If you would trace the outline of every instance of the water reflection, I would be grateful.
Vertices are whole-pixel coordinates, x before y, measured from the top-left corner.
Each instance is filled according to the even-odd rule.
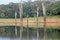
[[[20,29],[21,28],[17,27],[17,37],[15,34],[15,26],[11,26],[7,27],[9,26],[3,26],[5,27],[0,27],[0,40],[20,40],[20,36],[19,38],[20,34]],[[47,29],[46,33],[47,35],[46,36],[46,40],[60,40],[60,30],[52,29]],[[29,29],[29,39],[32,40],[36,40],[37,36],[36,33],[37,35],[36,30],[37,29],[29,28]],[[42,27],[40,30],[39,28],[39,36],[40,40],[43,40],[44,35],[43,34],[44,32]],[[23,35],[23,40],[27,40],[27,28],[24,28]]]

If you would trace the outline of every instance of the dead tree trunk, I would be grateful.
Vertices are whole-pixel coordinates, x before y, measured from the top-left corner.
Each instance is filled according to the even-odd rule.
[[[19,6],[20,12],[20,40],[22,40],[23,28],[23,5],[21,4],[23,4],[22,0],[20,0]]]
[[[17,37],[17,19],[16,21],[17,17],[17,13],[15,11],[15,34]]]
[[[27,40],[29,40],[29,32],[28,21],[28,14],[27,16]]]
[[[38,19],[39,11],[39,7],[37,7],[37,18],[36,16],[37,20],[37,40],[39,40],[39,32],[38,23]]]
[[[44,40],[46,40],[46,12],[45,8],[44,1],[42,1],[42,6],[43,10],[44,22]]]

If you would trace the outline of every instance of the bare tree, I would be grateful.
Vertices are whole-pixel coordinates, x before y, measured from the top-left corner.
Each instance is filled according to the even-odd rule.
[[[17,19],[16,21],[17,17],[17,12],[15,12],[15,34],[17,37]]]
[[[44,0],[42,2],[43,13],[44,19],[44,40],[46,40],[46,12],[44,2]]]
[[[39,40],[39,33],[38,22],[38,17],[39,11],[39,7],[37,7],[37,40]]]
[[[37,18],[36,16],[37,21],[36,19],[37,25],[37,40],[39,40],[39,30],[38,23],[39,25],[38,18],[39,13],[40,5],[39,7],[40,3],[41,2],[35,4],[37,8]],[[35,0],[38,1],[40,0]]]
[[[20,12],[20,40],[22,40],[22,36],[23,30],[23,5],[21,4],[23,4],[22,0],[20,0],[19,6]]]
[[[28,19],[28,14],[27,16],[27,40],[29,40],[29,30]]]

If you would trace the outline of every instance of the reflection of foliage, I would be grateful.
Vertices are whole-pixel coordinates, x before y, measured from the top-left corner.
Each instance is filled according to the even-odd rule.
[[[15,26],[5,26],[3,27],[4,26],[0,27],[0,36],[2,36],[2,35],[6,37],[6,36],[11,37],[15,37]],[[47,38],[51,38],[55,39],[60,38],[59,33],[60,35],[60,31],[57,31],[60,29],[54,29],[51,28],[47,29],[47,33],[46,31],[47,35]],[[29,37],[34,38],[32,37],[36,37],[36,29],[34,28],[29,28]],[[43,28],[39,28],[40,37],[43,37],[44,30],[43,32],[44,29]],[[24,30],[23,34],[23,37],[26,38],[27,36],[27,28],[24,28],[23,32]],[[19,33],[20,35],[19,31],[20,33],[20,28],[18,27],[17,26],[18,30],[18,36],[20,36]]]

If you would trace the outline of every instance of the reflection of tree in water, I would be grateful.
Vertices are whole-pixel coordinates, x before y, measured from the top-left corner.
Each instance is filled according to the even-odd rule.
[[[14,31],[15,26],[9,26],[11,27],[6,26],[8,27],[4,26],[6,27],[0,27],[0,36],[7,37],[15,37],[15,29]],[[47,38],[56,39],[60,39],[60,35],[59,37],[60,33],[60,30],[52,29],[47,29]],[[29,28],[29,39],[34,38],[36,38],[37,35],[36,34],[37,30],[36,32],[36,29],[32,28]],[[43,31],[44,33],[43,28],[40,28],[39,31],[39,35],[40,39],[43,38]],[[27,28],[24,28],[23,34],[23,38],[27,38]],[[19,34],[20,30],[19,32],[20,28],[18,27],[17,26],[18,32],[17,38],[18,36],[19,38],[20,32]]]

